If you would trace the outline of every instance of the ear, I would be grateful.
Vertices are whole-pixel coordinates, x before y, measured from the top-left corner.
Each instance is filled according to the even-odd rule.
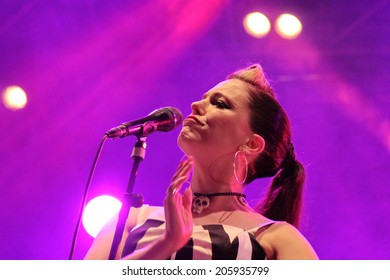
[[[256,134],[252,134],[245,144],[242,147],[242,151],[246,153],[248,155],[257,155],[261,153],[264,150],[265,146],[265,140],[260,135]]]

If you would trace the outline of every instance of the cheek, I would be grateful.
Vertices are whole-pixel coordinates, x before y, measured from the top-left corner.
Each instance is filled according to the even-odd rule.
[[[210,121],[210,128],[213,133],[215,138],[217,138],[220,143],[224,143],[229,146],[236,147],[240,146],[245,139],[248,134],[249,136],[249,126],[245,121],[241,119],[236,117],[237,118],[232,118],[220,120],[216,121],[212,123]]]
[[[220,129],[224,131],[229,134],[236,132],[236,134],[240,134],[245,135],[251,132],[249,122],[249,118],[235,114],[234,115],[222,117],[223,118],[216,116],[210,116],[208,119],[208,123],[211,129],[214,130]]]

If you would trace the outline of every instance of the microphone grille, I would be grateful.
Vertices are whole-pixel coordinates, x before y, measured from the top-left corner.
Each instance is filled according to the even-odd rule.
[[[180,110],[174,107],[166,107],[172,112],[173,124],[173,128],[174,128],[181,124],[182,122],[182,114]]]
[[[167,132],[174,129],[175,128],[182,122],[182,113],[177,108],[173,107],[163,107],[152,112],[149,116],[150,120],[154,123],[155,127],[156,130],[164,132]]]

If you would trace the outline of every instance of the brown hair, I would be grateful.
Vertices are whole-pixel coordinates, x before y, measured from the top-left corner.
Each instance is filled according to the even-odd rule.
[[[264,199],[256,207],[257,211],[267,217],[274,220],[282,220],[298,227],[301,209],[302,193],[305,177],[305,171],[303,165],[296,159],[294,148],[291,141],[291,128],[290,121],[285,111],[278,101],[271,86],[268,81],[262,68],[258,63],[247,68],[241,69],[228,76],[227,79],[238,79],[247,83],[250,95],[250,99],[249,103],[251,120],[250,124],[253,131],[263,137],[265,141],[265,148],[249,169],[247,179],[245,183],[249,183],[258,178],[274,177]]]

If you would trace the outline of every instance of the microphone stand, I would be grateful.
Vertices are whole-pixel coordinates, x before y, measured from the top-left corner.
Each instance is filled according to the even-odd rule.
[[[145,158],[146,144],[146,137],[141,137],[145,134],[141,132],[140,135],[142,136],[137,136],[137,141],[133,149],[131,156],[133,160],[133,164],[128,184],[127,190],[123,197],[122,207],[119,213],[118,220],[112,244],[109,256],[109,260],[115,260],[117,255],[119,245],[121,241],[126,222],[131,206],[138,208],[143,205],[143,198],[141,194],[134,194],[132,193],[139,165],[141,161]]]

